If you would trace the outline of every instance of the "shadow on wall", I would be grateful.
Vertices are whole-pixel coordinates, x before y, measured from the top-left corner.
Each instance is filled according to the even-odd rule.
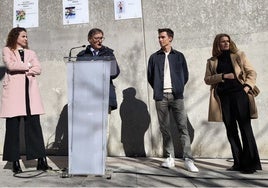
[[[48,155],[68,155],[68,105],[66,104],[63,108],[61,113],[56,127],[55,136],[55,141],[49,146],[48,146],[46,150]]]
[[[144,144],[144,137],[145,133],[149,127],[150,122],[150,118],[149,113],[147,109],[147,105],[142,101],[136,98],[135,97],[136,93],[136,89],[132,87],[131,87],[124,90],[123,91],[123,102],[121,103],[120,110],[120,115],[122,123],[121,132],[121,142],[122,142],[125,154],[128,157],[146,157],[145,149]]]

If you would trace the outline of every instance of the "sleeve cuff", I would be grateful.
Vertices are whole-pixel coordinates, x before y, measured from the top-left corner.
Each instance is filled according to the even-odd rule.
[[[243,86],[246,87],[246,86],[250,88],[251,91],[252,89],[252,87],[250,85],[246,84]]]

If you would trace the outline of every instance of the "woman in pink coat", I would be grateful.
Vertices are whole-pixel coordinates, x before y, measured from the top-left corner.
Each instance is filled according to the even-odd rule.
[[[3,160],[6,161],[13,162],[13,172],[18,173],[22,172],[19,161],[20,157],[19,126],[22,119],[25,125],[25,131],[26,157],[27,160],[38,159],[37,170],[46,170],[51,169],[47,163],[44,142],[39,115],[44,113],[44,111],[40,95],[36,76],[41,74],[41,69],[40,64],[34,51],[28,49],[27,33],[26,28],[16,27],[9,32],[6,44],[2,51],[3,61],[6,67],[6,72],[2,82],[3,86],[0,110],[0,117],[6,118],[6,131],[3,155]]]

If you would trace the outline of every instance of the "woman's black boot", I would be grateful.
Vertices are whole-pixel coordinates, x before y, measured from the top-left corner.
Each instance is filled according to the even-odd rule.
[[[41,170],[45,171],[47,170],[51,170],[53,169],[49,166],[48,166],[47,162],[46,157],[42,157],[44,158],[38,158],[37,166],[37,170]]]
[[[20,166],[19,160],[17,161],[13,161],[13,169],[12,170],[15,174],[23,172],[22,171],[22,170]]]

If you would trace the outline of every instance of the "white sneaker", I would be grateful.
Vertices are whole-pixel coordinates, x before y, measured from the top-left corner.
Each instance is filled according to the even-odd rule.
[[[187,170],[191,172],[199,172],[199,170],[194,164],[192,160],[188,158],[185,158],[185,160],[184,165]]]
[[[170,168],[175,166],[175,162],[173,158],[171,157],[169,157],[165,159],[161,165],[161,166],[166,168]]]

